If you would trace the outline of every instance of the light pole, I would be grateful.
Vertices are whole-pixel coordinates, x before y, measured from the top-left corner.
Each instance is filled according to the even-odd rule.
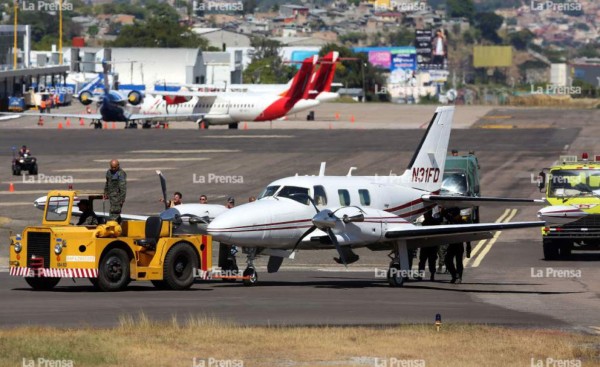
[[[364,70],[367,65],[366,63],[361,62],[361,67],[362,81],[362,85],[363,95],[362,102],[365,103],[366,101],[366,89],[365,74]]]
[[[17,31],[18,25],[17,27],[18,19],[18,0],[14,0],[14,29],[13,60],[13,69],[17,69],[17,39],[18,41]]]

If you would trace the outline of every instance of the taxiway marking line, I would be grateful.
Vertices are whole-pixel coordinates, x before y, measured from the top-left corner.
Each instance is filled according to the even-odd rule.
[[[491,249],[494,244],[495,244],[500,235],[501,235],[502,231],[497,231],[494,235],[490,240],[477,259],[476,259],[471,267],[478,267],[483,259]],[[512,209],[512,211],[510,215],[505,219],[504,223],[507,223],[511,221],[517,213],[517,209]]]
[[[218,139],[259,139],[280,138],[293,138],[296,136],[290,135],[229,135],[231,136],[223,135],[216,135],[212,136],[199,136],[199,138]]]
[[[199,149],[201,150],[139,150],[129,151],[129,153],[144,154],[192,154],[213,153],[236,153],[241,151],[239,150],[220,149],[209,150],[211,149],[205,150]]]
[[[176,157],[172,158],[129,158],[119,159],[119,162],[158,162],[179,161],[202,161],[209,160],[212,158],[200,157]],[[102,159],[94,160],[94,162],[105,163],[109,163],[110,161]],[[123,170],[127,171],[127,167]]]
[[[478,253],[483,247],[488,240],[489,239],[483,239],[485,240],[480,240],[477,244],[473,249],[471,253],[471,257],[466,259],[464,263],[465,268],[473,258],[474,259],[477,257]],[[503,221],[510,212],[510,209],[505,209],[505,210],[501,216],[495,221],[495,223],[499,223]]]
[[[21,206],[31,206],[33,205],[32,202],[2,202],[1,204],[0,202],[0,207]]]
[[[94,172],[106,172],[108,168],[80,168],[78,169],[64,169],[52,170],[52,172],[67,172],[67,173],[71,172],[75,173]],[[172,170],[176,168],[172,167],[154,168],[132,167],[128,167],[126,172],[143,171],[168,170]]]
[[[61,182],[57,184],[74,184],[81,183],[79,184],[86,183],[105,183],[107,179],[101,178],[103,179],[82,179],[74,178],[72,182]],[[2,181],[1,184],[11,184],[9,183],[18,184],[31,185],[36,184],[40,185],[47,184],[51,184],[56,185],[56,182],[38,182],[36,179],[31,181]],[[138,178],[128,178],[127,181],[138,181]],[[31,178],[35,178],[32,175]]]

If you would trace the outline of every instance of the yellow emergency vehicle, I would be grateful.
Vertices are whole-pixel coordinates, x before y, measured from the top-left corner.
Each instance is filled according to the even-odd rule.
[[[121,291],[133,280],[150,280],[157,288],[178,290],[190,288],[195,278],[207,273],[212,267],[212,239],[210,235],[184,234],[177,234],[177,224],[170,220],[164,220],[158,216],[151,216],[144,220],[125,220],[120,225],[116,222],[87,226],[74,225],[73,206],[81,198],[87,198],[93,208],[93,200],[102,198],[103,194],[69,190],[48,192],[42,225],[26,227],[22,233],[11,237],[9,252],[10,275],[22,277],[34,289],[51,289],[58,284],[61,278],[89,278],[93,285],[104,291]]]
[[[578,209],[588,214],[575,221],[559,225],[542,227],[544,257],[549,260],[564,258],[570,255],[573,250],[600,250],[600,154],[590,159],[587,153],[583,153],[580,160],[577,155],[567,156],[561,156],[557,165],[540,172],[540,178],[539,189],[545,191],[547,201],[551,206],[571,207]]]

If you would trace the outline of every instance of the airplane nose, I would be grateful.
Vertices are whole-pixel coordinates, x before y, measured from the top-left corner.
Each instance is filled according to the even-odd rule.
[[[229,209],[216,217],[207,227],[207,231],[217,241],[230,244],[245,245],[260,243],[263,237],[264,227],[270,220],[270,212],[260,209],[265,204],[261,202],[253,202]]]

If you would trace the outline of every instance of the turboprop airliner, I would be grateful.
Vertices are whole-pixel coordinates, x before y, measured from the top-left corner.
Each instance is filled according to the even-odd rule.
[[[242,247],[248,256],[244,284],[253,285],[258,279],[253,261],[259,255],[269,256],[268,272],[277,272],[285,257],[292,257],[295,251],[301,249],[336,249],[339,255],[335,262],[347,265],[360,259],[353,251],[357,247],[366,247],[374,251],[390,251],[391,260],[388,272],[388,281],[391,286],[401,286],[408,271],[408,248],[431,246],[491,238],[493,231],[544,226],[545,222],[539,221],[504,223],[487,223],[431,226],[419,226],[412,224],[415,219],[439,203],[456,202],[457,197],[439,196],[443,175],[454,111],[454,107],[438,107],[417,150],[402,176],[351,176],[352,170],[345,176],[325,176],[323,165],[319,176],[296,176],[284,178],[268,184],[257,201],[233,208],[217,216],[208,226],[207,230],[217,241]],[[539,204],[542,200],[530,199],[478,198],[480,202],[515,202],[523,204]]]

